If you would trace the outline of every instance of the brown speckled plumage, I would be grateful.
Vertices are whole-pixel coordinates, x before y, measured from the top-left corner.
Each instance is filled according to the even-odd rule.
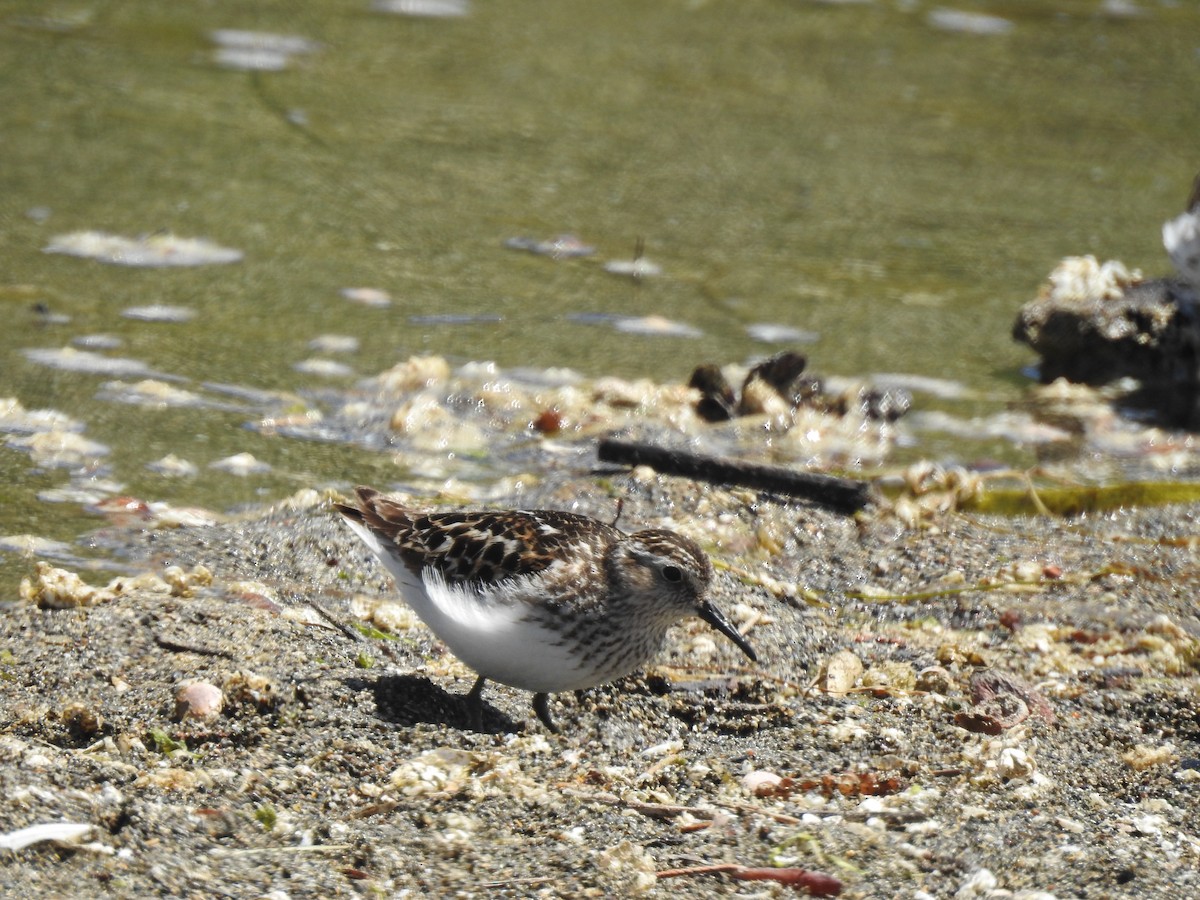
[[[599,684],[627,674],[656,653],[670,625],[690,615],[700,616],[735,642],[753,660],[753,649],[705,597],[713,575],[710,561],[693,541],[668,530],[650,529],[627,535],[610,525],[585,516],[553,510],[453,512],[420,512],[367,487],[358,487],[358,504],[335,507],[391,570],[406,600],[436,634],[481,675],[468,696],[475,724],[481,716],[481,689],[486,678],[535,691],[534,706],[544,724],[556,731],[546,708],[546,693]]]

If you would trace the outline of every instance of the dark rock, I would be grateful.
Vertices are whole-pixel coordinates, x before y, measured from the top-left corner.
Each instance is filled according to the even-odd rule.
[[[1080,301],[1042,296],[1022,308],[1013,327],[1013,339],[1027,344],[1041,356],[1040,380],[1047,384],[1058,378],[1098,386],[1127,376],[1138,380],[1142,388],[1129,399],[1158,413],[1167,424],[1192,428],[1200,427],[1200,295],[1195,287],[1180,279],[1154,279],[1129,286],[1119,298],[1096,298]]]

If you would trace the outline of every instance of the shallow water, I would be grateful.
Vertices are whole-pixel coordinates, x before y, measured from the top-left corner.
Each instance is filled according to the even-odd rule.
[[[47,369],[22,353],[104,332],[125,342],[109,353],[181,379],[288,392],[354,382],[318,366],[296,371],[325,333],[359,338],[359,351],[335,357],[365,377],[415,353],[684,382],[696,363],[740,361],[776,349],[749,336],[748,325],[775,324],[819,335],[799,348],[821,374],[911,373],[962,382],[974,399],[951,401],[918,395],[918,404],[975,416],[1019,395],[1032,356],[1008,337],[1014,316],[1061,256],[1091,253],[1157,274],[1169,270],[1158,228],[1181,207],[1197,166],[1200,11],[1194,4],[1141,3],[1137,15],[1107,15],[1092,1],[969,3],[969,10],[1006,18],[1013,28],[998,34],[954,33],[933,26],[934,4],[474,2],[462,18],[415,18],[372,12],[369,3],[162,4],[149,2],[38,3],[9,2],[0,19],[0,133],[2,152],[0,395],[81,418],[88,438],[112,447],[99,472],[133,494],[222,510],[315,484],[391,478],[391,461],[368,450],[281,440],[244,429],[253,414],[219,409],[149,409],[96,398],[107,376]],[[141,270],[40,251],[57,236],[86,229],[134,237],[166,231],[242,251],[239,264]],[[69,539],[99,523],[72,504],[40,504],[36,493],[66,483],[64,470],[34,471],[26,454],[0,446],[1,531]],[[220,65],[211,31],[256,30],[306,39],[281,71],[245,71]],[[566,233],[597,249],[593,256],[556,259],[506,248],[514,236],[545,242]],[[662,318],[690,329],[631,334],[586,323],[584,315]],[[207,467],[213,461],[244,451],[272,464],[272,474],[239,478]],[[634,259],[637,246],[663,272],[637,280],[605,272],[604,262]],[[198,465],[197,477],[165,480],[144,467],[171,452]],[[130,320],[122,311],[152,305],[194,310],[188,322]],[[352,286],[386,290],[390,306],[355,303],[341,293]]]

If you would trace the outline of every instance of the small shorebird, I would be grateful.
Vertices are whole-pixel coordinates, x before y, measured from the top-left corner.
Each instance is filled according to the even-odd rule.
[[[668,530],[654,529],[625,534],[612,526],[585,516],[550,510],[427,512],[414,510],[367,487],[357,487],[358,506],[337,504],[336,509],[392,574],[405,601],[458,658],[479,674],[466,698],[472,728],[482,728],[482,690],[487,679],[534,692],[533,707],[539,719],[551,731],[558,732],[548,710],[548,693],[581,689],[612,681],[633,671],[659,651],[669,627],[688,616],[698,616],[735,643],[752,661],[757,658],[752,646],[705,596],[714,572],[706,555],[692,540]]]

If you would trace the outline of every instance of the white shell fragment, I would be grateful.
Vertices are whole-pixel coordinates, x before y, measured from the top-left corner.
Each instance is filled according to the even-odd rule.
[[[1000,17],[939,7],[930,12],[927,17],[928,23],[936,28],[947,31],[980,35],[999,35],[1009,33],[1014,27],[1013,22]]]
[[[99,459],[110,453],[110,448],[106,445],[90,440],[75,432],[69,431],[53,430],[24,435],[17,435],[6,439],[6,444],[15,449],[28,452],[35,466],[44,469],[58,468],[77,469],[96,465]]]
[[[107,375],[121,377],[148,375],[154,374],[147,364],[138,360],[116,357],[109,357],[88,351],[83,351],[67,347],[62,349],[46,348],[33,348],[22,350],[23,355],[30,361],[63,371]]]
[[[147,464],[146,468],[155,473],[167,477],[189,477],[195,475],[198,470],[194,464],[173,454],[168,454],[162,458]]]
[[[147,322],[180,323],[189,321],[195,317],[196,313],[191,308],[159,304],[131,307],[120,312],[123,318]]]
[[[1100,264],[1093,255],[1063,258],[1048,277],[1048,286],[1041,292],[1050,300],[1061,302],[1084,302],[1096,299],[1120,299],[1124,294],[1126,288],[1143,280],[1141,270],[1129,270],[1119,260],[1110,260]]]
[[[43,251],[93,259],[110,264],[138,267],[180,267],[239,262],[243,257],[242,251],[222,247],[204,239],[183,238],[168,234],[157,234],[135,238],[131,238],[94,231],[82,231],[56,236]]]
[[[63,542],[30,534],[20,534],[16,535],[0,535],[0,552],[19,554],[25,557],[53,557],[57,558],[74,557],[75,553],[72,546]]]
[[[640,317],[623,316],[604,313],[579,313],[568,316],[569,321],[591,325],[606,325],[624,333],[641,335],[683,337],[703,337],[703,331],[686,323],[677,322],[656,314]]]
[[[55,409],[44,409],[26,410],[19,400],[13,397],[0,397],[0,433],[27,434],[49,431],[84,431],[84,424]]]
[[[205,406],[206,402],[202,396],[186,389],[176,387],[163,381],[152,379],[145,379],[135,383],[129,383],[118,380],[106,382],[102,385],[98,393],[99,398],[112,402],[118,402],[158,409],[173,408],[195,408]]]
[[[346,299],[372,308],[384,308],[390,306],[392,301],[390,294],[384,290],[368,287],[349,287],[341,290],[340,294]]]
[[[514,237],[506,240],[503,245],[510,249],[527,252],[556,259],[565,259],[589,256],[595,252],[595,248],[585,243],[574,235],[562,234],[552,239],[542,240],[526,237]]]
[[[93,351],[117,349],[124,345],[124,341],[119,337],[111,334],[100,333],[100,334],[83,335],[71,340],[71,344],[76,348]]]
[[[817,333],[790,326],[768,323],[756,323],[746,326],[745,330],[751,339],[765,343],[785,343],[792,344],[816,342],[820,337]]]
[[[643,317],[624,317],[616,319],[613,324],[616,330],[625,333],[641,335],[651,335],[693,338],[703,336],[703,332],[699,329],[685,323],[677,322],[658,315],[650,315]]]
[[[79,844],[95,827],[87,823],[77,823],[57,822],[40,824],[6,833],[0,834],[0,849],[16,852],[38,843],[47,842],[66,845]]]
[[[243,477],[255,474],[263,474],[271,471],[271,466],[267,463],[257,460],[251,453],[244,452],[209,463],[210,468]]]
[[[336,361],[317,358],[312,358],[295,363],[292,368],[298,373],[330,378],[337,378],[351,376],[355,374],[353,369],[348,365]]]
[[[644,258],[638,258],[631,260],[616,260],[605,262],[603,269],[611,274],[632,278],[636,280],[660,275],[662,271],[660,266]]]
[[[215,720],[223,710],[225,702],[224,693],[216,686],[206,681],[192,681],[180,686],[175,695],[175,715],[178,720],[195,720],[205,722]]]
[[[372,4],[372,9],[378,12],[407,16],[431,18],[447,18],[464,17],[470,13],[470,0],[376,0]]]
[[[215,63],[225,68],[247,71],[279,71],[286,68],[292,56],[314,52],[319,48],[319,44],[301,36],[228,29],[211,31],[210,37],[217,46],[214,55]]]
[[[324,334],[312,339],[308,344],[308,349],[321,353],[353,353],[358,351],[360,344],[359,339],[353,336],[330,334]]]

